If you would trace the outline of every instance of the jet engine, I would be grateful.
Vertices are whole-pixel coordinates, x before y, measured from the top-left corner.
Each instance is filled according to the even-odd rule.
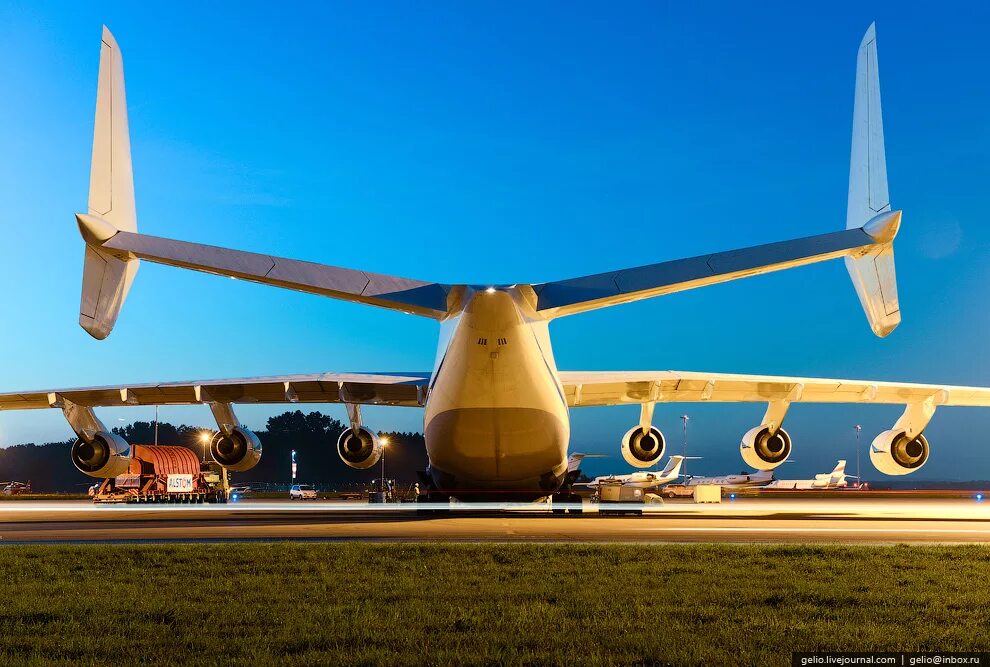
[[[126,473],[129,469],[131,461],[131,448],[125,440],[116,434],[101,431],[96,433],[91,440],[78,439],[71,449],[71,459],[76,468],[87,475],[100,478],[110,478]]]
[[[665,440],[663,435],[656,427],[650,426],[649,431],[645,431],[638,425],[632,428],[623,436],[621,444],[621,452],[624,459],[629,465],[638,468],[648,468],[656,464],[663,456],[665,449]]]
[[[764,425],[760,425],[750,430],[743,436],[740,446],[741,455],[746,464],[758,470],[768,471],[774,469],[786,461],[792,449],[790,436],[783,429],[778,428],[775,434],[771,435],[770,428]]]
[[[879,472],[888,475],[904,475],[917,471],[927,462],[929,455],[929,445],[927,440],[923,435],[919,435],[912,439],[902,431],[888,430],[880,434],[873,440],[870,450],[870,457],[873,464]]]
[[[338,440],[337,447],[338,454],[345,464],[352,468],[359,469],[366,469],[375,465],[381,458],[383,447],[378,435],[363,427],[357,429],[349,428],[345,429]]]
[[[252,469],[260,460],[262,453],[262,444],[254,432],[242,427],[236,427],[228,435],[221,430],[214,435],[210,445],[211,456],[216,462],[228,470],[235,472],[242,472]]]

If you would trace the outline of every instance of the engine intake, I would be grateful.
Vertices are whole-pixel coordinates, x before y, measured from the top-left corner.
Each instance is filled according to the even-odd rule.
[[[100,478],[111,478],[128,472],[132,458],[130,445],[122,438],[115,434],[107,432],[97,432],[90,441],[78,439],[71,449],[71,460],[77,469],[87,475]]]
[[[871,444],[870,453],[871,461],[878,471],[884,474],[895,476],[910,474],[920,469],[927,461],[929,457],[929,445],[927,440],[923,435],[919,435],[912,439],[901,431],[888,430],[877,436]]]
[[[787,460],[792,450],[791,438],[784,429],[778,428],[775,434],[771,435],[769,427],[761,425],[750,430],[743,436],[740,446],[741,455],[746,464],[758,470],[768,471],[776,468]]]
[[[383,447],[377,435],[364,427],[360,427],[357,431],[351,428],[346,428],[338,439],[337,450],[339,455],[343,462],[351,468],[360,469],[366,469],[375,465],[381,458]]]
[[[649,431],[644,431],[638,424],[628,431],[622,438],[621,451],[624,460],[630,465],[637,468],[649,468],[656,464],[663,456],[665,449],[665,439],[660,430],[650,425]]]
[[[214,460],[229,471],[242,472],[249,470],[256,466],[262,455],[262,445],[256,434],[249,430],[242,427],[237,427],[228,435],[221,431],[216,433],[213,437],[210,446],[211,455]]]

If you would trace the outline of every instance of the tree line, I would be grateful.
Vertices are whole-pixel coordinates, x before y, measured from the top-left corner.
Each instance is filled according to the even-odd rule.
[[[287,483],[290,479],[291,450],[295,450],[298,467],[297,481],[329,483],[344,485],[364,483],[381,476],[381,464],[366,470],[355,470],[345,465],[337,455],[336,442],[346,427],[341,421],[317,411],[306,414],[296,409],[268,418],[265,430],[256,432],[263,446],[263,455],[258,465],[252,470],[232,476],[234,483]],[[62,442],[20,444],[0,449],[0,480],[31,481],[34,492],[82,492],[97,480],[79,472],[72,464],[69,454],[75,439]],[[398,484],[408,484],[416,481],[416,471],[425,470],[428,461],[422,433],[381,433],[389,439],[385,460],[387,477],[396,479]],[[201,427],[158,422],[158,444],[189,447],[201,459],[204,454],[203,433],[210,431]],[[150,445],[155,443],[155,426],[153,422],[138,421],[111,430],[132,444]]]

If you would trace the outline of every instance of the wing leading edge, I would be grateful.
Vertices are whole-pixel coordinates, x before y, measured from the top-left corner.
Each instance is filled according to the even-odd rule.
[[[908,405],[930,400],[935,405],[962,406],[990,406],[990,388],[927,384],[920,384],[837,379],[748,375],[671,371],[637,372],[561,372],[560,377],[569,407],[576,407],[665,402],[756,402],[787,401],[793,403],[867,403]]]
[[[186,405],[212,403],[255,404],[336,403],[417,407],[423,404],[430,373],[389,374],[323,373],[313,374],[150,384],[124,384],[100,387],[45,390],[0,394],[0,410],[17,410],[61,407],[64,400],[85,407],[137,406],[142,405]]]

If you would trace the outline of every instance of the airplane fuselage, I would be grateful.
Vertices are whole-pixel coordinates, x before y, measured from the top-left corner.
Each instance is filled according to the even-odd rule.
[[[546,319],[539,317],[526,294],[517,288],[467,289],[461,296],[462,307],[442,321],[438,350],[426,402],[424,430],[431,475],[437,490],[463,496],[482,495],[536,498],[556,491],[567,472],[566,460],[570,429],[567,404],[553,355]]]

